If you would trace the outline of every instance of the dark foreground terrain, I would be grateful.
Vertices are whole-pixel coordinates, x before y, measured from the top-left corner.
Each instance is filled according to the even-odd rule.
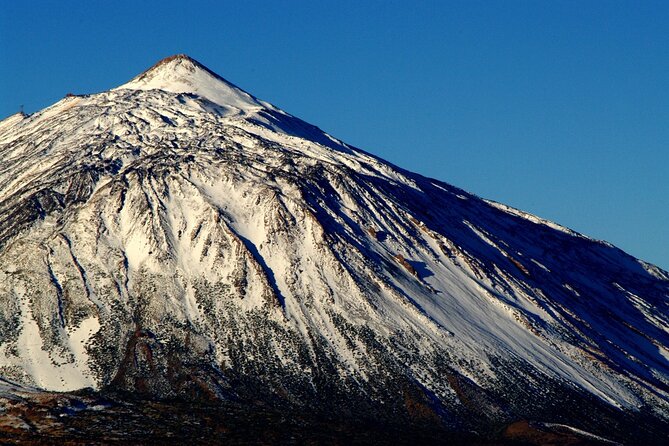
[[[85,392],[71,394],[45,393],[25,395],[0,401],[0,444],[46,445],[187,444],[220,444],[231,445],[254,444],[302,444],[325,445],[369,444],[530,445],[599,445],[612,443],[558,427],[551,427],[520,420],[505,427],[498,432],[485,436],[451,433],[440,423],[418,417],[401,425],[371,419],[361,414],[344,419],[306,413],[282,412],[257,402],[252,406],[237,403],[207,404],[193,404],[182,401],[156,401],[133,399],[126,395],[108,395],[103,397]]]

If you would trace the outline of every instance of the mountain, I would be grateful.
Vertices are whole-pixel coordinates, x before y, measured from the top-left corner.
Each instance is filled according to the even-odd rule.
[[[173,407],[191,402],[217,407],[259,408],[295,420],[298,415],[416,428],[416,432],[437,429],[484,440],[524,429],[578,437],[577,441],[663,442],[669,432],[669,274],[610,245],[508,206],[485,200],[443,182],[411,173],[340,141],[317,128],[241,90],[191,58],[180,54],[163,60],[124,85],[96,95],[71,95],[33,115],[17,114],[0,121],[0,378],[0,401],[25,401],[23,419],[37,397],[61,407],[63,398],[88,398],[98,417],[135,399]]]

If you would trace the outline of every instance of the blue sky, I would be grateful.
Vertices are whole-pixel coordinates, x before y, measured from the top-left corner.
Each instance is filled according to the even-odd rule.
[[[529,211],[596,238],[607,240],[634,255],[669,270],[669,1],[457,1],[300,1],[80,2],[64,1],[3,2],[0,24],[0,118],[16,112],[22,103],[30,113],[61,99],[66,93],[92,93],[118,86],[163,57],[186,52],[237,85],[348,142],[410,170],[454,184],[479,195]]]

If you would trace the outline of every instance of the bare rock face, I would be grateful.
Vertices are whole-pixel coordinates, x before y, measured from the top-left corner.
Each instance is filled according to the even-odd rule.
[[[148,398],[185,398],[212,402],[262,400],[275,407],[375,413],[388,419],[421,419],[461,431],[491,432],[519,419],[566,424],[625,442],[631,435],[651,441],[669,430],[669,274],[614,247],[501,204],[486,201],[447,184],[407,172],[348,145],[232,85],[185,55],[166,59],[122,87],[98,94],[68,97],[33,115],[13,115],[0,124],[0,377],[47,391],[93,390],[128,392]]]

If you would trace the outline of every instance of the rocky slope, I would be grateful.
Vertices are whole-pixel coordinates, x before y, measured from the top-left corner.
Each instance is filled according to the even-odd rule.
[[[262,401],[279,409],[371,414],[383,420],[424,419],[455,431],[489,433],[520,419],[566,424],[620,441],[643,438],[653,442],[669,431],[669,274],[608,244],[497,203],[487,201],[444,183],[402,170],[338,140],[234,86],[186,55],[167,58],[125,85],[96,95],[70,96],[33,115],[13,115],[0,122],[0,377],[47,391],[72,391],[88,387],[101,392],[127,392],[147,398],[184,398],[211,401]]]

